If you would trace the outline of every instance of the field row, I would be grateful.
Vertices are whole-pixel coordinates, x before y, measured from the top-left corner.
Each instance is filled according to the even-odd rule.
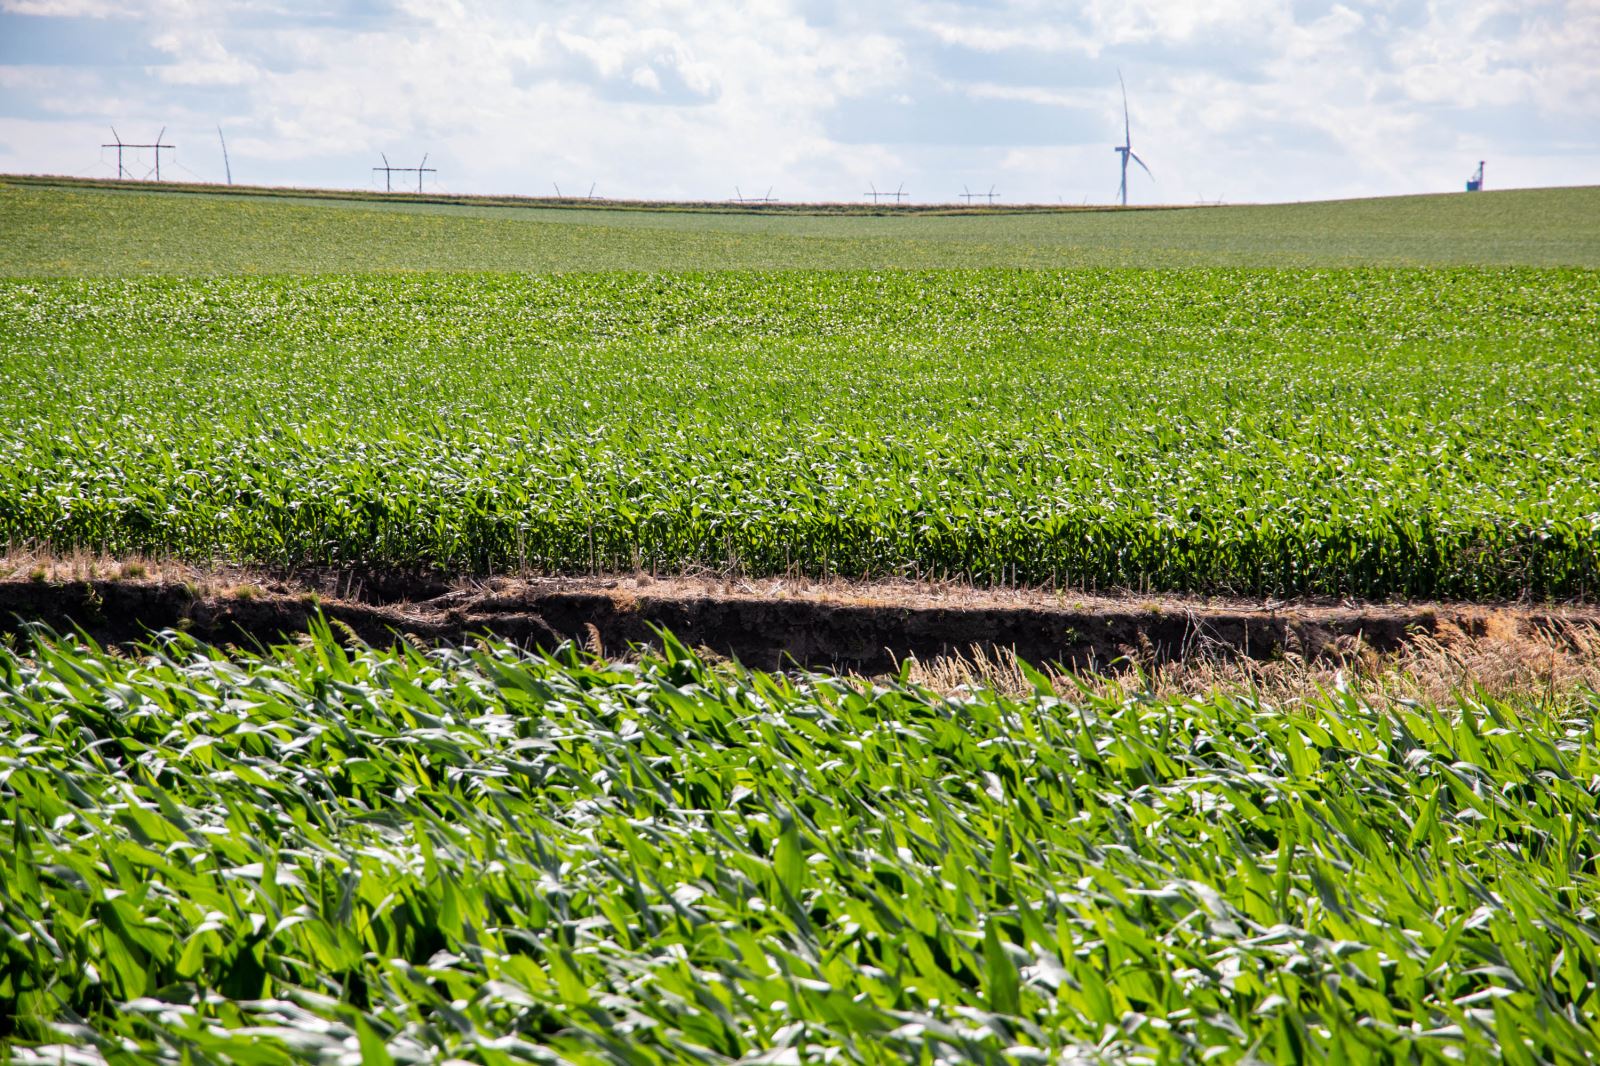
[[[758,573],[917,574],[1154,590],[1466,597],[1591,596],[1600,588],[1600,333],[1600,279],[1588,271],[1004,272],[385,277],[0,283],[0,540],[289,564],[352,563],[559,571],[716,566]]]
[[[1207,1061],[1482,1061],[1514,1048],[1524,1061],[1583,1062],[1600,1055],[1596,1004],[1600,741],[1591,700],[1374,706],[1346,693],[1281,708],[1223,696],[1198,701],[1070,694],[940,696],[908,685],[789,679],[705,665],[678,646],[633,665],[528,657],[503,646],[441,652],[346,650],[327,633],[261,658],[226,656],[175,637],[134,657],[47,645],[0,653],[0,1028],[15,1062],[171,1061],[556,1062],[908,1062]]]

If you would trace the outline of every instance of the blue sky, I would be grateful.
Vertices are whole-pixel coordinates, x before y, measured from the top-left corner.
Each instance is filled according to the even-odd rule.
[[[238,0],[0,0],[0,171],[115,176],[114,154],[100,149],[114,125],[125,141],[149,141],[163,125],[178,151],[163,160],[163,176],[220,182],[224,170],[215,127],[223,127],[237,182],[370,189],[381,152],[397,165],[436,165],[426,187],[449,192],[544,194],[560,188],[609,196],[713,199],[772,190],[782,200],[853,200],[869,188],[904,187],[917,203],[993,188],[1004,202],[1106,203],[1116,196],[1121,114],[1117,70],[1127,79],[1134,147],[1155,174],[1130,178],[1132,203],[1279,201],[1456,190],[1481,158],[1491,187],[1600,183],[1600,0],[1351,0],[1142,0],[1047,3],[1036,0],[912,0],[869,6],[842,0],[630,0],[609,4],[443,0]]]

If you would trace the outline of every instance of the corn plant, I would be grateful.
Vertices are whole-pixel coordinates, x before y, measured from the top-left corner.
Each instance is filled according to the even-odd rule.
[[[1279,707],[1240,694],[1188,699],[1053,690],[1041,676],[1028,698],[763,673],[705,663],[668,638],[664,653],[619,665],[564,652],[534,658],[498,643],[442,650],[347,648],[324,629],[298,645],[232,656],[168,633],[130,656],[71,641],[35,639],[0,655],[0,1030],[13,1062],[993,1062],[1590,1062],[1600,1053],[1596,698],[1372,704],[1347,691]]]
[[[0,283],[0,541],[288,565],[358,563],[491,571],[522,567],[551,572],[706,566],[763,574],[928,575],[1099,588],[1368,596],[1592,597],[1600,579],[1599,288],[1593,271],[1204,271],[982,272],[360,277]]]

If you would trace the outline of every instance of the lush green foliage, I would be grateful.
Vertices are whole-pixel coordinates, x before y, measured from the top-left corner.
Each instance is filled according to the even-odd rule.
[[[56,1062],[63,1041],[118,1061],[340,1061],[805,1062],[1110,1061],[1593,1061],[1600,1053],[1598,706],[1465,701],[1459,708],[1372,707],[1350,694],[1279,708],[1240,698],[1170,701],[1049,693],[1019,700],[761,675],[705,666],[678,647],[635,665],[527,658],[512,650],[348,652],[327,636],[263,659],[228,659],[175,639],[134,658],[46,646],[0,658],[0,1024],[18,1062]]]
[[[804,215],[475,206],[301,197],[132,191],[0,183],[0,276],[514,270],[542,271],[994,267],[1255,267],[1480,265],[1600,267],[1600,188],[1528,190],[1293,205],[943,217]]]
[[[510,276],[4,283],[0,288],[0,539],[289,563],[362,561],[493,570],[522,564],[563,571],[701,563],[763,572],[926,573],[1140,588],[1463,596],[1592,594],[1600,584],[1599,283],[1590,272],[1192,272]]]

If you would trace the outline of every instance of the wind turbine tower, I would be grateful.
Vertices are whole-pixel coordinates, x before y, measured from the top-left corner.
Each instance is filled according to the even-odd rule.
[[[1114,147],[1114,151],[1121,155],[1121,180],[1119,194],[1121,206],[1127,207],[1128,177],[1128,164],[1130,159],[1141,167],[1154,180],[1148,166],[1131,149],[1131,129],[1128,110],[1125,83],[1119,70],[1119,83],[1121,87],[1124,106],[1124,120],[1125,132],[1123,145]]]

